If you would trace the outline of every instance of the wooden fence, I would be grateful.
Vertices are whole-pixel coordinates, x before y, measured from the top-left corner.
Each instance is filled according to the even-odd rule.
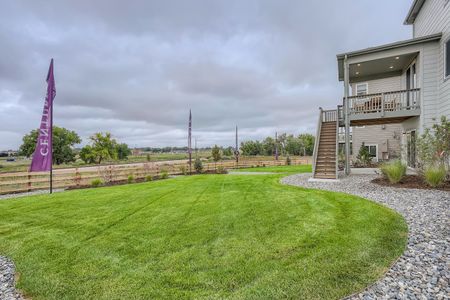
[[[173,162],[153,162],[137,164],[90,167],[63,169],[55,169],[53,172],[53,186],[55,189],[68,188],[77,188],[85,186],[90,186],[94,179],[100,179],[103,183],[108,184],[127,181],[130,175],[136,180],[142,180],[149,176],[156,179],[162,172],[166,172],[170,175],[177,175],[182,174],[182,169],[189,171],[189,163],[172,161]],[[38,190],[49,189],[49,172],[12,172],[10,173],[0,173],[0,194],[27,192]],[[235,161],[230,160],[216,163],[203,163],[203,171],[213,171],[219,167],[230,169],[271,166],[277,166],[286,165],[285,160],[241,160],[237,165]],[[291,158],[291,165],[311,164],[311,157]],[[191,172],[195,173],[194,168]]]

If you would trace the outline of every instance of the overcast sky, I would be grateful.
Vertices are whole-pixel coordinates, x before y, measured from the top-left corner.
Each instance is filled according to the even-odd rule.
[[[295,133],[314,132],[318,115],[318,107],[334,108],[342,97],[342,83],[338,83],[336,54],[409,38],[412,29],[402,24],[412,0],[348,0],[308,1],[292,0],[252,1],[248,0],[200,1],[111,1],[107,0],[39,1],[16,1],[0,2],[0,149],[18,148],[23,135],[39,125],[46,88],[45,81],[50,57],[55,58],[55,76],[57,93],[54,109],[54,124],[77,131],[85,142],[94,132],[109,131],[119,140],[134,146],[186,145],[188,110],[192,107],[194,135],[200,146],[233,144],[235,124],[240,127],[241,139],[257,139],[279,132]]]

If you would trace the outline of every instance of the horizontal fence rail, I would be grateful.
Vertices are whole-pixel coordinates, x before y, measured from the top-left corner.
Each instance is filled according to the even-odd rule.
[[[348,97],[349,105],[349,114],[374,113],[380,113],[398,111],[414,110],[420,108],[420,88],[415,88],[417,89],[404,90],[371,94],[368,94]]]
[[[144,180],[149,176],[153,178],[158,178],[163,172],[169,175],[179,175],[189,171],[189,165],[187,162],[159,163],[149,162],[138,165],[116,165],[92,167],[64,169],[55,169],[53,172],[53,187],[57,189],[76,188],[91,186],[93,179],[100,179],[104,184],[108,184],[126,182],[130,176],[133,176],[133,180]],[[10,173],[0,173],[0,194],[27,192],[39,190],[49,189],[49,172],[12,172]],[[279,166],[286,165],[286,160],[242,160],[237,163],[233,160],[214,163],[203,163],[203,171],[208,172],[214,171],[218,168],[231,169],[270,166]],[[311,157],[301,157],[299,158],[291,158],[291,165],[311,164]],[[192,164],[192,172],[195,173],[195,171]]]

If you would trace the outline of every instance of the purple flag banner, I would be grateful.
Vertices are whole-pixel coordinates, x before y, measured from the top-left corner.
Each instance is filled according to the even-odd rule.
[[[44,104],[44,107],[39,130],[38,135],[38,139],[36,145],[35,151],[33,154],[32,162],[30,168],[30,172],[50,171],[52,167],[52,129],[53,119],[52,121],[53,113],[52,115],[53,107],[53,101],[56,94],[55,83],[53,69],[53,58],[51,60],[48,73],[46,81],[47,81],[47,92]]]

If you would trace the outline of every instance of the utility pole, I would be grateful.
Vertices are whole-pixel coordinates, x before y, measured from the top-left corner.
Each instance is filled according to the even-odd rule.
[[[275,160],[279,161],[278,160],[279,155],[278,152],[278,140],[277,131],[275,134]]]
[[[236,164],[240,163],[239,162],[239,154],[238,137],[238,126],[236,126],[235,133],[235,154]]]

